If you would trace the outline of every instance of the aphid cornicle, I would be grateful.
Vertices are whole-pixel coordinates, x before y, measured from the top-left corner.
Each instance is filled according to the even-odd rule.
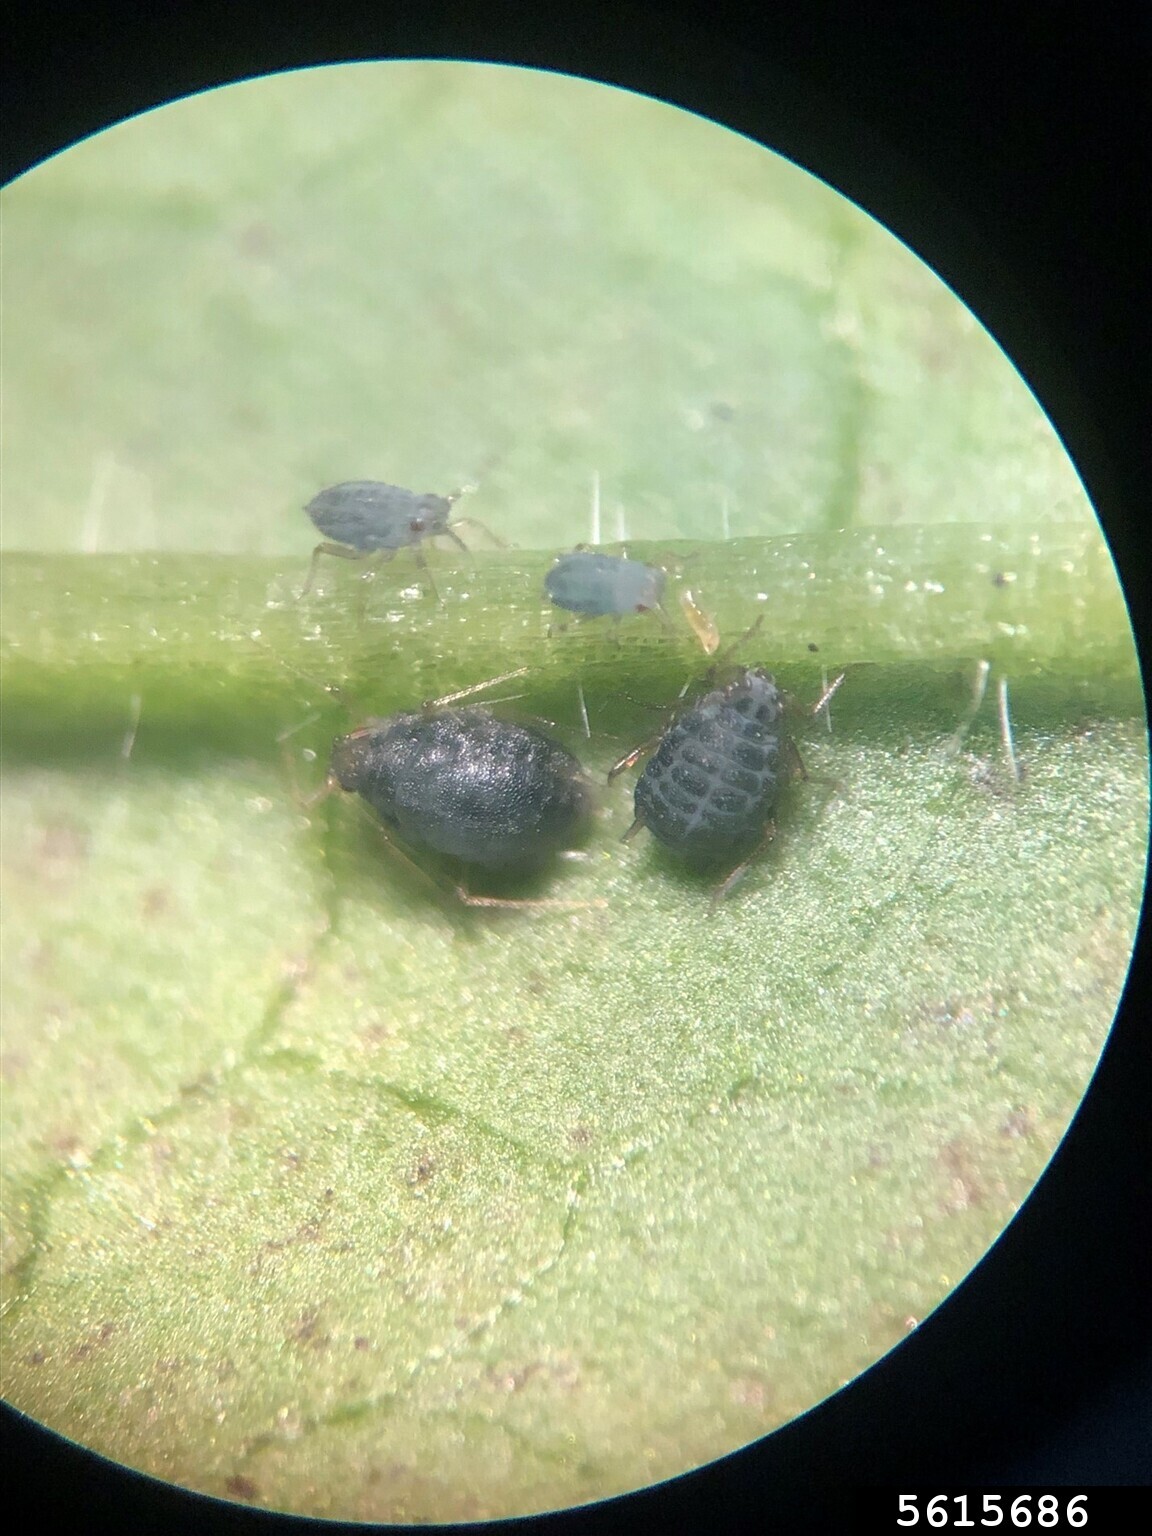
[[[411,849],[432,851],[481,870],[531,873],[580,839],[591,813],[591,787],[577,759],[539,728],[501,719],[482,706],[448,708],[440,701],[373,721],[334,741],[328,783],[358,794],[402,844]],[[458,885],[456,894],[473,905],[522,905],[526,903],[471,896]]]
[[[568,611],[585,616],[620,616],[654,610],[660,612],[666,577],[662,568],[595,550],[577,549],[558,558],[545,577],[545,592],[553,604]]]
[[[355,481],[336,484],[318,493],[304,508],[320,532],[328,538],[315,548],[301,598],[311,590],[320,556],[328,555],[346,559],[362,559],[377,552],[389,557],[403,547],[413,547],[418,564],[427,567],[419,545],[425,540],[439,536],[448,537],[467,553],[467,547],[449,524],[451,509],[463,491],[444,496],[415,492],[388,483],[373,481]]]
[[[715,901],[727,895],[774,832],[773,812],[787,769],[781,754],[788,749],[798,765],[800,758],[785,730],[783,697],[772,676],[760,669],[740,669],[730,683],[711,690],[676,717],[664,732],[641,773],[634,792],[635,820],[624,836],[628,840],[643,826],[668,850],[696,867],[731,866],[712,896]],[[617,764],[610,777],[638,759],[638,751]],[[838,681],[816,707],[826,704]]]

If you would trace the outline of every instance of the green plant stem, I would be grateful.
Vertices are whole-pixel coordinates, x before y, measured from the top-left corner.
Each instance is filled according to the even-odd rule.
[[[3,563],[3,652],[5,713],[8,732],[42,738],[124,720],[134,697],[175,719],[254,718],[335,685],[381,712],[519,667],[540,665],[551,687],[571,683],[655,686],[660,677],[705,670],[706,662],[676,603],[678,591],[687,586],[730,644],[761,620],[737,658],[778,668],[915,665],[939,668],[985,659],[1019,691],[1033,680],[1093,687],[1138,714],[1142,699],[1129,623],[1109,553],[1094,526],[1066,523],[1032,533],[973,525],[874,529],[706,545],[632,545],[629,555],[662,563],[670,573],[667,627],[652,616],[582,622],[549,607],[541,596],[546,552],[508,551],[479,554],[471,561],[429,550],[439,601],[406,550],[365,582],[363,567],[328,561],[315,593],[296,601],[307,562],[203,555],[6,556]]]

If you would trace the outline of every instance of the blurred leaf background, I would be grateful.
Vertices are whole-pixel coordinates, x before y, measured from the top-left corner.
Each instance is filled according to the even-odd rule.
[[[548,712],[585,672],[598,680],[582,754],[596,771],[658,722],[619,693],[640,668],[653,699],[669,698],[700,658],[639,620],[549,639],[534,595],[547,555],[597,533],[605,539],[714,542],[703,559],[727,633],[756,578],[739,542],[789,534],[827,553],[838,529],[886,528],[956,592],[988,595],[989,570],[957,556],[956,524],[991,525],[1032,553],[1029,620],[1048,597],[1074,620],[1077,541],[1095,526],[1071,465],[1022,381],[965,309],[898,243],[813,178],[713,124],[589,82],[483,66],[391,63],[249,82],[117,126],[4,191],[5,619],[4,948],[4,1381],[13,1403],[107,1455],[208,1492],[296,1511],[375,1520],[482,1518],[584,1501],[670,1475],[746,1443],[812,1405],[900,1340],[981,1257],[1042,1170],[1091,1076],[1125,974],[1143,877],[1148,764],[1138,677],[1120,602],[1085,604],[1080,669],[1049,645],[1012,685],[1021,781],[999,759],[992,697],[951,752],[977,660],[1021,627],[989,611],[987,648],[917,668],[913,621],[899,666],[861,668],[837,700],[834,729],[803,742],[816,782],[786,792],[780,837],[717,918],[701,883],[641,839],[626,848],[628,782],[606,793],[586,859],[558,867],[548,892],[607,906],[483,917],[451,909],[391,861],[353,804],[302,815],[257,698],[279,623],[319,658],[268,705],[302,769],[346,723],[323,689],[348,644],[372,709],[394,708],[491,671],[494,649],[542,669],[522,707]],[[517,547],[519,591],[437,554],[443,607],[416,592],[403,555],[364,593],[355,566],[326,573],[320,602],[290,603],[316,537],[300,508],[325,483],[362,476],[442,492],[478,480],[467,509]],[[834,582],[808,589],[801,560],[766,597],[788,655],[839,622]],[[102,651],[75,556],[85,555],[118,632],[139,635],[139,702]],[[1129,656],[1126,688],[1092,691],[1090,669],[1101,654]],[[216,680],[183,730],[173,725],[193,676]],[[123,741],[98,716],[112,684],[124,692]],[[784,680],[801,691],[818,683],[815,660]],[[117,564],[115,551],[196,559]]]
[[[114,128],[36,170],[5,192],[6,548],[305,553],[312,531],[298,510],[325,483],[367,477],[443,492],[481,476],[473,510],[521,546],[560,547],[588,536],[591,474],[601,475],[605,535],[645,538],[718,538],[725,509],[732,537],[864,524],[1086,515],[1080,484],[1025,387],[988,337],[933,276],[866,217],[817,181],[745,139],[665,105],[581,81],[495,67],[401,64],[289,74],[185,101]]]

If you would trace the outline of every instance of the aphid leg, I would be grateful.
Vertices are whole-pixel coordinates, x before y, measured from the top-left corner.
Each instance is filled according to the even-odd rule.
[[[594,908],[606,908],[608,904],[606,898],[595,898],[583,901],[571,901],[560,899],[536,898],[502,898],[474,895],[462,885],[457,884],[454,888],[455,898],[465,906],[504,909],[583,910]]]
[[[769,821],[760,840],[750,854],[735,867],[713,891],[710,900],[710,910],[714,911],[721,901],[725,899],[744,876],[750,866],[774,838],[776,831],[775,821]]]
[[[810,778],[798,747],[792,737],[785,736],[785,749],[790,756],[795,770],[804,782]]]
[[[620,690],[620,696],[640,708],[653,712],[662,714],[667,718],[670,714],[667,704],[658,704],[637,697],[625,690]],[[682,697],[683,693],[677,696]]]
[[[946,747],[947,756],[955,756],[962,746],[974,719],[984,699],[990,674],[990,663],[983,659],[978,662],[973,682],[972,697]]]
[[[315,547],[305,583],[298,596],[297,601],[302,600],[312,589],[320,556],[325,554],[338,558],[353,560],[362,560],[366,552],[326,540]]]
[[[413,858],[385,826],[372,818],[371,825],[375,833],[384,845],[388,857],[404,867],[420,884],[443,902],[453,900],[457,890],[438,879]],[[334,774],[329,773],[322,788],[302,802],[302,808],[309,809],[335,791],[341,788]]]
[[[421,883],[441,898],[455,894],[438,880],[409,855],[384,826],[373,819],[372,826],[385,845],[389,856],[404,866]]]
[[[426,558],[418,543],[412,546],[415,561],[426,577],[437,602],[442,605],[443,601]]]
[[[662,602],[657,602],[652,609],[648,610],[656,613],[664,629],[671,635],[675,635],[675,626],[664,606]]]
[[[610,784],[620,773],[633,766],[643,756],[655,749],[664,733],[661,731],[647,740],[613,765],[608,772],[606,782]]]
[[[803,781],[819,783],[832,786],[836,790],[841,792],[844,788],[844,782],[840,779],[818,774],[814,775],[809,773],[794,739],[788,735],[785,739],[785,750],[791,759],[794,770]]]
[[[1021,776],[1020,767],[1015,752],[1009,712],[1008,695],[1008,683],[1006,677],[1000,677],[997,687],[998,713],[1002,748],[1007,765],[1014,781],[1019,783]]]
[[[357,625],[363,626],[367,620],[370,584],[376,581],[381,566],[392,558],[392,551],[371,551],[364,556],[365,565],[357,591],[355,614]]]
[[[623,833],[620,840],[623,842],[629,842],[645,824],[642,817],[637,817],[630,826],[625,833]]]

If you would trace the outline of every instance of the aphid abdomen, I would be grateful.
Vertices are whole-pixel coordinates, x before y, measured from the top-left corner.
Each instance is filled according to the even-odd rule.
[[[578,550],[560,557],[547,573],[545,579],[545,593],[557,607],[589,617],[620,616],[635,612],[644,612],[660,606],[665,584],[665,574],[661,568],[597,551]]]
[[[451,499],[430,494],[422,494],[382,482],[356,481],[338,484],[321,491],[305,509],[319,531],[330,539],[366,554],[382,550],[396,550],[445,531],[451,511]]]
[[[539,731],[500,720],[479,707],[434,713],[406,712],[340,740],[334,748],[333,771],[343,788],[359,793],[383,821],[409,846],[424,847],[474,865],[493,869],[536,866],[577,838],[588,811],[588,788],[578,763],[566,750]]]
[[[759,674],[749,674],[727,688],[708,695],[671,725],[638,781],[635,793],[635,815],[665,847],[694,863],[707,864],[730,860],[750,849],[762,837],[779,789],[781,740],[779,699],[774,687]]]

